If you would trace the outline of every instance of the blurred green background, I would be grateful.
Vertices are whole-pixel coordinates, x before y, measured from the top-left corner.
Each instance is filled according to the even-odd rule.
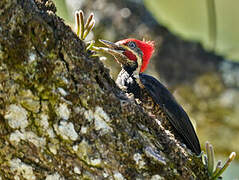
[[[215,49],[216,53],[223,55],[227,58],[233,60],[238,61],[239,57],[239,34],[238,36],[239,29],[239,25],[238,21],[239,13],[238,9],[239,5],[239,1],[229,0],[202,0],[198,1],[184,0],[176,1],[178,0],[151,0],[149,1],[145,0],[145,5],[151,10],[158,21],[166,26],[170,28],[171,31],[182,36],[187,39],[191,40],[195,40],[201,42],[205,48],[210,50]],[[211,42],[213,37],[210,36],[215,36],[215,47],[212,47],[214,43]],[[210,31],[213,29],[212,24],[215,26],[215,30],[210,35]],[[215,11],[215,19],[210,12]],[[214,7],[210,6],[215,1]],[[211,22],[209,18],[213,18]]]
[[[195,126],[203,149],[206,141],[211,142],[215,148],[216,158],[225,161],[229,154],[234,150],[239,155],[239,64],[237,63],[239,59],[239,35],[238,37],[239,28],[238,21],[239,13],[238,9],[239,1],[207,0],[196,1],[184,0],[179,1],[175,0],[123,0],[119,1],[113,0],[55,0],[58,15],[62,17],[74,30],[74,11],[81,8],[88,16],[90,12],[94,12],[96,21],[96,25],[93,31],[88,38],[91,39],[96,39],[100,38],[115,41],[126,38],[132,37],[140,39],[144,38],[156,41],[156,51],[146,72],[160,79],[171,91],[179,102],[186,110]],[[239,179],[239,160],[237,155],[236,159],[224,174],[224,179]],[[120,69],[118,65],[108,57],[109,60],[104,60],[105,65],[111,70],[111,76],[115,79]]]

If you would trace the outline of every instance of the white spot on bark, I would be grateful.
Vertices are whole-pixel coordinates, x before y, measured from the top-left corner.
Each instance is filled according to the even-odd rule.
[[[46,142],[45,138],[39,137],[34,133],[30,131],[25,133],[24,132],[25,138],[25,140],[27,140],[34,144],[36,147],[41,147],[45,146]]]
[[[78,143],[78,147],[76,152],[77,156],[82,158],[87,164],[90,164],[88,155],[90,151],[90,146],[86,140],[85,142],[84,138],[79,145]]]
[[[142,158],[142,157],[139,153],[135,153],[137,154],[134,154],[133,158],[136,162],[137,164]]]
[[[55,174],[47,175],[47,176],[45,180],[62,180],[66,179],[62,177],[57,173],[53,173]]]
[[[25,132],[24,129],[22,132],[18,130],[16,130],[16,131],[10,134],[10,141],[17,143],[21,142],[20,141],[20,140],[24,140],[28,141],[32,143],[37,147],[41,147],[45,146],[46,142],[45,138],[39,137],[34,133],[30,131]]]
[[[160,152],[159,152],[153,148],[149,146],[144,149],[146,150],[144,150],[147,157],[151,158],[159,163],[163,165],[166,165],[165,157],[160,154]]]
[[[92,121],[94,118],[95,122],[95,128],[96,130],[100,130],[102,134],[105,134],[111,131],[111,132],[113,131],[112,128],[105,122],[109,122],[110,120],[109,116],[106,113],[101,107],[97,106],[95,109],[95,112],[94,112],[91,110],[85,111],[84,114],[85,118],[89,120],[87,121]],[[85,130],[83,129],[81,129],[83,134],[84,134]]]
[[[70,111],[65,103],[63,103],[58,106],[60,107],[57,107],[56,112],[59,117],[65,120],[68,120],[70,115]]]
[[[58,90],[62,96],[66,96],[68,94],[64,89],[59,87],[58,89],[57,87]]]
[[[82,134],[86,134],[87,132],[87,127],[82,126],[81,129],[80,133]]]
[[[55,136],[55,134],[52,128],[48,128],[50,129],[47,129],[47,132],[50,138],[54,138]]]
[[[48,147],[52,154],[53,153],[55,156],[57,154],[57,150],[56,145],[55,145],[51,143],[50,144],[49,142]]]
[[[91,159],[91,165],[94,166],[100,166],[101,162],[101,159]]]
[[[85,118],[89,121],[92,121],[94,119],[94,115],[92,110],[87,110],[89,111],[85,111],[84,114]]]
[[[75,168],[74,166],[74,173],[79,174],[81,174],[80,168],[76,166]]]
[[[30,54],[29,52],[29,63],[31,63],[36,60],[36,54],[31,52]]]
[[[165,178],[163,178],[159,175],[155,175],[151,177],[151,180],[163,180]]]
[[[7,109],[7,111],[4,117],[6,120],[7,118],[10,127],[16,129],[14,128],[19,128],[23,129],[27,127],[28,123],[27,116],[27,111],[19,105],[14,104],[10,105]]]
[[[40,117],[40,123],[44,130],[47,130],[49,126],[48,119],[48,115],[45,114],[41,114]]]
[[[11,142],[16,142],[18,144],[19,143],[21,139],[25,139],[24,134],[22,133],[18,130],[16,130],[16,131],[10,134],[10,138],[9,138]]]
[[[94,114],[95,124],[95,129],[98,130],[102,130],[100,131],[104,134],[107,133],[111,131],[111,132],[113,131],[112,128],[105,122],[109,122],[110,120],[109,116],[107,115],[101,107],[97,106]]]
[[[136,163],[139,167],[140,169],[143,168],[146,163],[144,162],[142,157],[139,153],[135,153],[137,154],[134,154],[133,158],[136,162]]]
[[[121,173],[117,172],[115,172],[114,175],[113,175],[115,180],[124,180],[125,179]]]
[[[74,145],[73,148],[74,151],[78,151],[78,145]]]
[[[63,76],[60,78],[65,82],[63,83],[69,84],[69,80]]]
[[[110,120],[109,116],[107,114],[101,107],[97,106],[95,111],[95,115],[97,115],[104,119],[106,122],[109,122]]]
[[[103,172],[103,177],[106,178],[110,175],[106,172]]]
[[[97,106],[95,109],[95,112],[94,112],[91,110],[85,111],[84,114],[85,118],[89,121],[96,120],[94,121],[95,123],[95,128],[96,130],[100,130],[102,134],[106,134],[106,133],[114,131],[112,129],[112,128],[106,123],[110,121],[110,119],[106,112],[104,112],[104,111],[101,107]]]
[[[101,134],[105,134],[111,131],[111,132],[113,131],[111,127],[104,121],[105,120],[100,117],[100,115],[99,117],[96,113],[94,117],[95,119],[95,129],[98,130],[99,130],[103,133]]]
[[[65,139],[67,140],[69,139],[74,141],[77,140],[78,136],[78,135],[75,130],[74,127],[74,126],[70,121],[69,123],[65,121],[61,121],[59,126],[55,124],[54,127],[57,132]]]
[[[20,102],[23,108],[25,108],[25,109],[34,113],[38,113],[40,109],[40,103],[39,98],[33,95],[32,91],[28,89],[29,90],[22,89],[19,91],[20,101]]]
[[[46,131],[50,138],[54,138],[55,136],[53,129],[50,127],[49,126],[48,118],[49,118],[47,114],[42,113],[40,116],[40,124],[44,131],[45,130]]]
[[[32,167],[22,162],[21,161],[21,160],[17,158],[15,159],[10,160],[10,163],[9,161],[11,171],[15,174],[15,179],[20,179],[19,176],[21,176],[25,178],[26,179],[31,180],[35,180],[36,178],[34,174],[33,175],[33,171]]]

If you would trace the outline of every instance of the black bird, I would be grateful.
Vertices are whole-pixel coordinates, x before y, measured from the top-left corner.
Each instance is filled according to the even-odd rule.
[[[201,154],[201,150],[199,141],[192,124],[188,116],[184,110],[177,102],[171,93],[167,89],[163,84],[153,77],[142,73],[145,70],[154,51],[154,42],[150,41],[142,41],[135,39],[126,39],[114,43],[104,40],[99,40],[108,47],[102,47],[99,49],[114,56],[117,62],[121,64],[122,69],[117,78],[116,82],[119,87],[125,92],[134,94],[134,96],[136,103],[141,105],[148,111],[153,115],[166,116],[167,121],[169,121],[173,128],[173,129],[188,148],[197,155]]]

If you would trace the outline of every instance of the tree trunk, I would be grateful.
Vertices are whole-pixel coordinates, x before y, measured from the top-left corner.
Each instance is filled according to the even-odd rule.
[[[174,139],[173,135],[164,129],[159,123],[131,101],[125,100],[125,96],[116,86],[114,82],[109,76],[109,72],[97,58],[91,58],[91,53],[86,50],[85,45],[60,18],[55,15],[56,8],[51,1],[41,0],[1,0],[0,5],[0,123],[0,179],[111,179],[197,179],[208,179],[207,172],[200,158],[190,154],[187,149]]]

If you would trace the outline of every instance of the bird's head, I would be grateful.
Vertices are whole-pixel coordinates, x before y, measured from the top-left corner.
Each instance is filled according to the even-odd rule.
[[[120,63],[122,67],[126,70],[133,71],[131,72],[135,71],[138,73],[143,72],[146,68],[152,55],[154,51],[154,42],[152,41],[142,41],[135,39],[125,39],[119,41],[115,43],[113,43],[109,41],[104,40],[100,40],[103,44],[107,46],[107,48],[102,48],[104,52],[108,53],[114,56],[118,63]]]

